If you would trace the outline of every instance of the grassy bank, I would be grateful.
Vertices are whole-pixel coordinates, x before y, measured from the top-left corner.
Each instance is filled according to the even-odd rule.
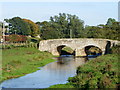
[[[46,52],[41,52],[38,50],[34,48],[28,48],[22,47],[20,48],[6,49],[2,50],[2,76],[0,76],[1,77],[0,82],[2,82],[2,81],[7,79],[19,77],[29,73],[31,73],[39,69],[37,68],[43,66],[51,62],[56,61],[51,58],[53,57],[50,53]]]
[[[49,87],[52,88],[87,88],[85,89],[90,88],[100,88],[98,89],[103,88],[118,88],[120,84],[120,75],[119,77],[120,73],[120,72],[118,68],[120,67],[119,60],[120,56],[118,55],[120,50],[120,49],[118,46],[117,48],[113,48],[112,52],[114,53],[112,54],[104,55],[96,58],[89,61],[85,64],[83,66],[79,66],[77,69],[77,75],[73,77],[71,77],[68,79],[69,83],[65,84],[59,84],[51,86]]]

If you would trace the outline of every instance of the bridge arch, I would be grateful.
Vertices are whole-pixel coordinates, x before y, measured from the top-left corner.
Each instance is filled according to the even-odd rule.
[[[67,46],[67,45],[60,45],[56,47],[59,54],[59,55],[75,55],[75,53],[74,50],[70,46]],[[67,50],[64,50],[65,48],[67,48]],[[67,50],[69,51],[67,52]],[[69,50],[68,50],[69,49]]]
[[[99,46],[91,45],[86,46],[84,48],[84,52],[85,50],[86,55],[96,55],[97,53],[102,54],[102,52],[101,48],[97,47]]]

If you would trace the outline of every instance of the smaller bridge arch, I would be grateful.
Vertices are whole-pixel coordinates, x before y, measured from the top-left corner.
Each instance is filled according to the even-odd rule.
[[[96,55],[98,53],[102,54],[102,50],[97,46],[91,45],[87,46],[85,46],[84,50],[86,54],[87,55],[91,55],[89,54]]]

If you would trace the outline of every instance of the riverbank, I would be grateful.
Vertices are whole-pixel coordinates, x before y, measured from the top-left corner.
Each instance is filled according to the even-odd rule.
[[[111,54],[100,56],[94,59],[90,60],[85,64],[83,66],[79,66],[76,71],[77,75],[73,77],[71,77],[68,79],[68,83],[66,84],[59,84],[48,87],[50,88],[87,88],[85,89],[90,88],[100,88],[98,89],[103,88],[119,88],[120,82],[119,80],[120,78],[119,74],[120,72],[118,68],[120,67],[119,62],[119,58],[120,58],[119,54],[120,50],[120,47],[116,47],[112,49],[112,54]]]
[[[25,76],[23,75],[27,74],[37,71],[35,70],[39,70],[38,66],[39,67],[41,67],[51,62],[55,61],[53,58],[52,60],[53,56],[53,55],[47,52],[41,52],[38,50],[34,48],[30,48],[20,47],[19,48],[7,49],[2,50],[2,67],[1,72],[2,70],[2,76],[0,76],[1,77],[0,82],[1,82],[8,79],[15,78],[22,76]]]

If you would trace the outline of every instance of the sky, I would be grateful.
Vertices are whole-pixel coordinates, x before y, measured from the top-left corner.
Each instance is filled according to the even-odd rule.
[[[60,13],[65,13],[78,16],[79,18],[80,19],[84,21],[85,25],[93,25],[106,24],[108,18],[113,18],[117,20],[118,20],[118,1],[120,0],[97,0],[99,1],[91,0],[72,0],[48,0],[40,0],[42,1],[34,0],[35,1],[31,0],[17,0],[17,2],[14,0],[9,0],[11,1],[5,0],[4,1],[0,1],[0,21],[2,21],[7,18],[8,19],[10,19],[17,16],[23,18],[29,19],[35,22],[39,21],[40,22],[45,21],[49,21],[50,16],[58,15]]]

